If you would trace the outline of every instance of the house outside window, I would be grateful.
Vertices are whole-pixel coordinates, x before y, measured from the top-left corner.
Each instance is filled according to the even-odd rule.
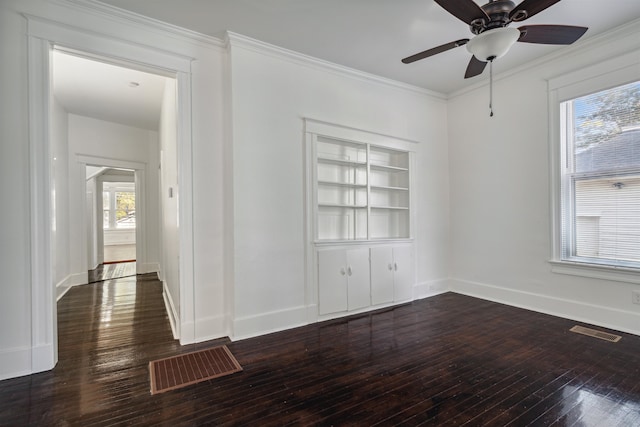
[[[640,80],[560,102],[561,156],[560,166],[561,204],[561,261],[598,265],[620,268],[640,268]]]

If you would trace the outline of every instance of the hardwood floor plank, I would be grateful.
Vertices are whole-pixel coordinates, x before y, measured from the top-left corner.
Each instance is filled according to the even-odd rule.
[[[183,426],[204,425],[423,425],[446,426],[602,425],[611,426],[640,425],[640,337],[625,334],[619,343],[610,343],[568,332],[575,322],[451,293],[387,309],[324,322],[236,342],[225,339],[181,347],[172,336],[162,297],[162,284],[151,274],[74,287],[58,302],[59,362],[53,371],[0,382],[0,425],[160,425]],[[148,361],[220,345],[225,343],[245,370],[239,373],[153,396],[149,392]]]

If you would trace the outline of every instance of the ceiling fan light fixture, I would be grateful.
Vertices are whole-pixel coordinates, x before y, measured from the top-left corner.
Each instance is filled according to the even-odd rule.
[[[488,30],[479,34],[470,40],[466,45],[467,50],[477,58],[482,61],[491,61],[502,56],[507,53],[511,46],[517,41],[520,36],[520,32],[517,28],[504,27]]]

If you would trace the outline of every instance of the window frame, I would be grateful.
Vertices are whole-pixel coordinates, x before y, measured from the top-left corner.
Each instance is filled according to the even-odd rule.
[[[568,256],[568,248],[564,248],[562,243],[563,211],[563,191],[573,196],[571,175],[565,173],[572,158],[563,143],[563,137],[571,137],[572,130],[567,127],[566,115],[571,111],[562,111],[561,103],[586,95],[637,81],[640,64],[637,52],[631,52],[624,55],[606,60],[590,66],[548,80],[550,167],[551,176],[550,183],[551,228],[552,256],[550,262],[552,271],[556,273],[631,283],[640,283],[640,268],[605,263],[600,260]],[[571,229],[567,238],[573,239],[575,234]],[[571,210],[568,210],[567,215],[574,215],[572,203]]]
[[[135,183],[123,182],[113,182],[105,181],[103,184],[103,201],[104,199],[104,193],[109,193],[109,226],[104,228],[104,213],[107,209],[102,208],[103,216],[103,230],[108,231],[136,230],[137,224],[133,227],[123,227],[119,228],[116,226],[117,222],[116,216],[117,214],[117,209],[116,205],[117,203],[116,193],[131,193],[136,194],[135,189]]]

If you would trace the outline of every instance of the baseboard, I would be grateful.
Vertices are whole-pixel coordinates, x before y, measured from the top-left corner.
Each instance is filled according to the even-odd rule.
[[[66,276],[66,277],[56,284],[55,288],[56,290],[56,301],[59,301],[68,291],[72,287],[71,280],[71,275]]]
[[[195,327],[195,342],[201,342],[224,337],[229,335],[225,329],[225,318],[222,314],[217,316],[213,316],[197,319]]]
[[[75,273],[67,276],[55,285],[56,291],[56,301],[58,301],[73,287],[79,285],[83,285],[88,283],[88,273]]]
[[[17,348],[0,351],[0,381],[6,379],[18,377],[32,374],[31,357],[31,348],[25,347],[23,348]]]
[[[196,343],[194,332],[194,321],[184,321],[180,323],[179,330],[180,334],[179,335],[179,340],[181,345],[185,345],[192,344]]]
[[[449,279],[439,279],[437,280],[429,281],[416,284],[413,287],[413,299],[421,299],[441,294],[450,291]]]
[[[178,321],[179,317],[174,304],[170,293],[167,286],[166,282],[163,281],[163,299],[165,304],[165,308],[169,319],[174,339],[180,339],[180,333]]]
[[[475,297],[547,314],[603,327],[633,334],[640,335],[640,313],[633,312],[559,298],[552,297],[545,295],[526,292],[475,282],[458,279],[450,279],[451,291],[457,293]]]
[[[71,286],[82,285],[87,284],[88,282],[88,271],[83,272],[71,274],[70,277],[70,282]]]
[[[137,270],[136,273],[139,274],[156,273],[160,271],[160,266],[158,262],[151,262],[149,263],[141,263],[138,265],[136,265]]]
[[[232,340],[239,340],[276,332],[301,326],[308,324],[307,319],[307,306],[301,306],[288,309],[235,319],[234,323]]]
[[[31,366],[32,373],[42,372],[50,370],[54,368],[57,361],[57,355],[54,354],[53,344],[47,344],[34,347],[31,350],[32,368]]]

